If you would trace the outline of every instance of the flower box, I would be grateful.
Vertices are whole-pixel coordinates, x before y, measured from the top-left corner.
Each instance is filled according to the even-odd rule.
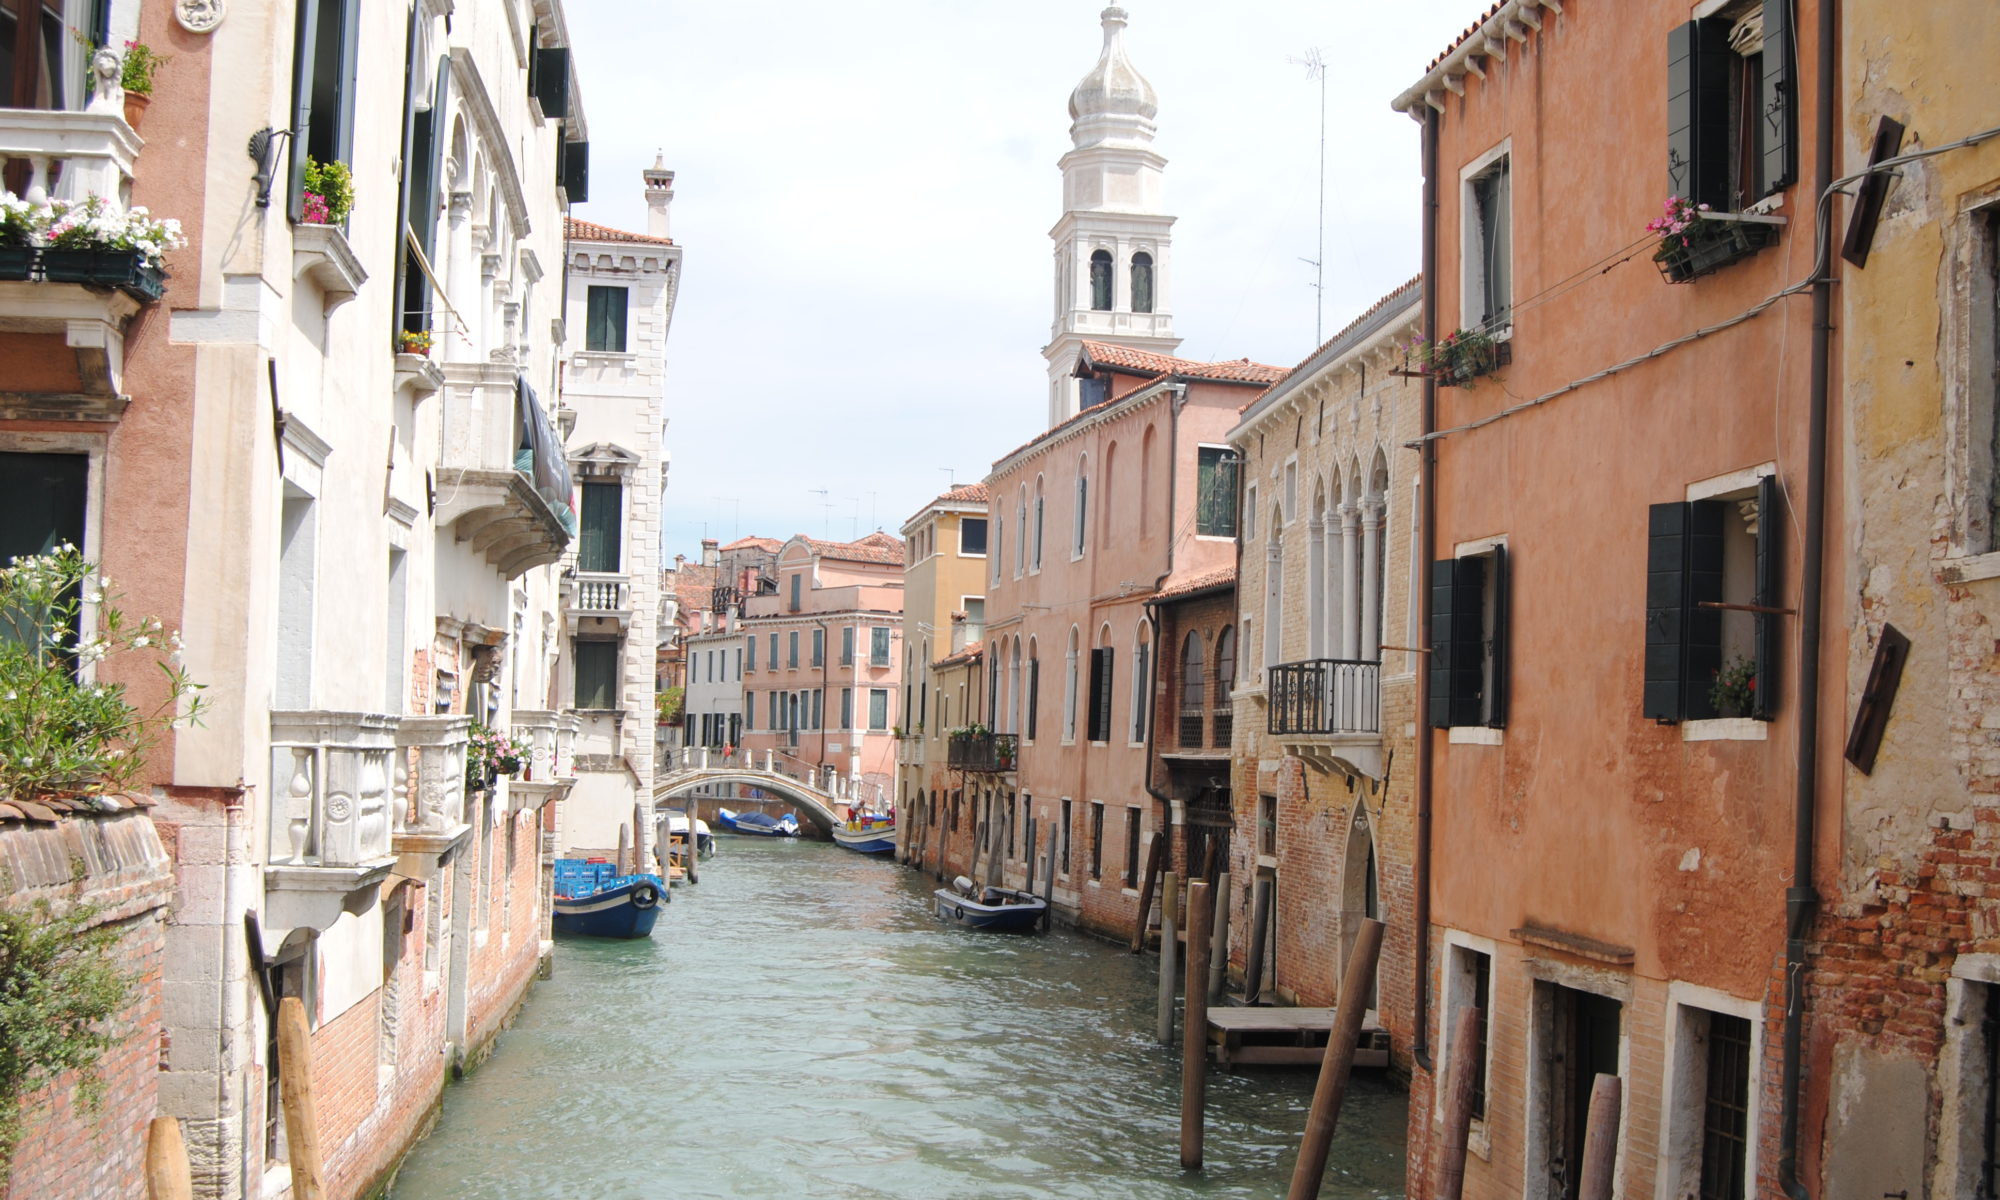
[[[1670,283],[1689,283],[1776,243],[1783,223],[1781,218],[1752,215],[1704,213],[1682,236],[1667,238],[1653,257],[1663,277]]]
[[[1455,355],[1437,362],[1429,372],[1436,376],[1439,387],[1471,386],[1474,381],[1512,362],[1511,341],[1491,342],[1483,347],[1469,347]]]
[[[37,251],[34,246],[0,246],[0,281],[24,281],[31,278],[36,263]]]
[[[143,253],[132,251],[66,249],[50,247],[41,249],[40,258],[43,275],[46,281],[77,283],[89,286],[117,288],[142,301],[158,300],[164,295],[165,273],[158,268],[145,265]]]

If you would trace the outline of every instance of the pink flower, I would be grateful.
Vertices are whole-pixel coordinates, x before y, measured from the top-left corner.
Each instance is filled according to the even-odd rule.
[[[317,193],[308,191],[304,193],[302,222],[310,224],[327,224],[330,220],[330,211],[324,197]]]

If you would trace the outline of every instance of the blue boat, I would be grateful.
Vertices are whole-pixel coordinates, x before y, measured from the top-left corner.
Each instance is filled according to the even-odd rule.
[[[977,888],[967,876],[959,876],[951,887],[937,889],[934,893],[935,909],[939,917],[973,928],[1004,931],[1029,931],[1041,923],[1047,911],[1046,901],[1030,892],[1015,889],[996,887]]]
[[[896,846],[896,829],[893,817],[860,816],[833,827],[832,836],[837,844],[847,849],[866,854],[893,852]]]
[[[738,813],[723,807],[717,811],[718,820],[724,829],[736,833],[754,836],[783,837],[798,837],[800,829],[796,816],[790,813],[775,818],[761,811],[747,811]]]
[[[670,898],[666,884],[659,876],[650,874],[618,875],[612,863],[577,859],[558,859],[554,865],[553,927],[555,932],[579,936],[632,939],[650,936],[659,914],[660,906]]]

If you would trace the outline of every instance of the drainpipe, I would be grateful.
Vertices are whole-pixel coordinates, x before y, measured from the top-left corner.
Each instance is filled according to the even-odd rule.
[[[1792,886],[1786,890],[1785,1009],[1782,1058],[1782,1096],[1779,1180],[1791,1200],[1808,1200],[1809,1194],[1799,1175],[1799,1145],[1803,1071],[1804,979],[1808,964],[1808,939],[1819,899],[1814,884],[1821,626],[1827,419],[1831,349],[1831,290],[1835,269],[1829,208],[1822,210],[1816,224],[1818,275],[1812,287],[1811,365],[1801,591],[1799,604],[1798,731],[1795,770],[1795,802]],[[1818,0],[1814,196],[1825,200],[1833,178],[1837,0]]]
[[[1416,838],[1414,872],[1414,1023],[1413,1056],[1421,1070],[1433,1070],[1428,1038],[1430,955],[1430,885],[1432,842],[1433,768],[1432,734],[1428,724],[1429,674],[1426,664],[1420,663],[1416,675],[1416,722],[1420,734],[1415,741]],[[1422,245],[1422,330],[1427,343],[1437,336],[1437,314],[1438,112],[1424,104],[1422,150],[1424,179]],[[1437,442],[1429,437],[1436,427],[1436,380],[1427,375],[1423,382],[1420,457],[1419,571],[1427,572],[1435,553],[1435,509]],[[1420,592],[1418,646],[1431,644],[1431,605]]]

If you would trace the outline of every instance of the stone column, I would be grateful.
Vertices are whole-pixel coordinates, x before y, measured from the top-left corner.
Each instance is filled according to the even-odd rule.
[[[485,252],[480,255],[481,279],[473,334],[475,357],[483,362],[494,345],[494,313],[499,285],[498,279],[502,257],[496,253]],[[483,238],[477,242],[485,242],[491,240]]]
[[[1327,556],[1324,519],[1318,509],[1311,514],[1308,525],[1308,576],[1307,580],[1308,610],[1308,641],[1306,657],[1312,659],[1329,657],[1331,641],[1327,635],[1330,625],[1330,607],[1332,602],[1326,568]]]
[[[440,340],[449,349],[439,357],[454,361],[470,361],[476,354],[468,307],[474,304],[481,289],[474,271],[470,217],[472,198],[470,191],[454,191],[449,198],[446,260],[444,266],[444,282],[449,287],[451,304],[455,312],[444,312],[442,304],[434,306],[433,326],[448,331]]]
[[[1359,514],[1357,505],[1350,502],[1339,507],[1341,529],[1340,568],[1342,602],[1339,657],[1353,659],[1358,657],[1360,648],[1359,624],[1355,617],[1359,611],[1359,543],[1358,534]]]
[[[1361,513],[1362,557],[1360,644],[1360,659],[1377,660],[1380,655],[1380,618],[1382,558],[1380,534],[1383,522],[1384,504],[1378,497],[1364,500]]]

